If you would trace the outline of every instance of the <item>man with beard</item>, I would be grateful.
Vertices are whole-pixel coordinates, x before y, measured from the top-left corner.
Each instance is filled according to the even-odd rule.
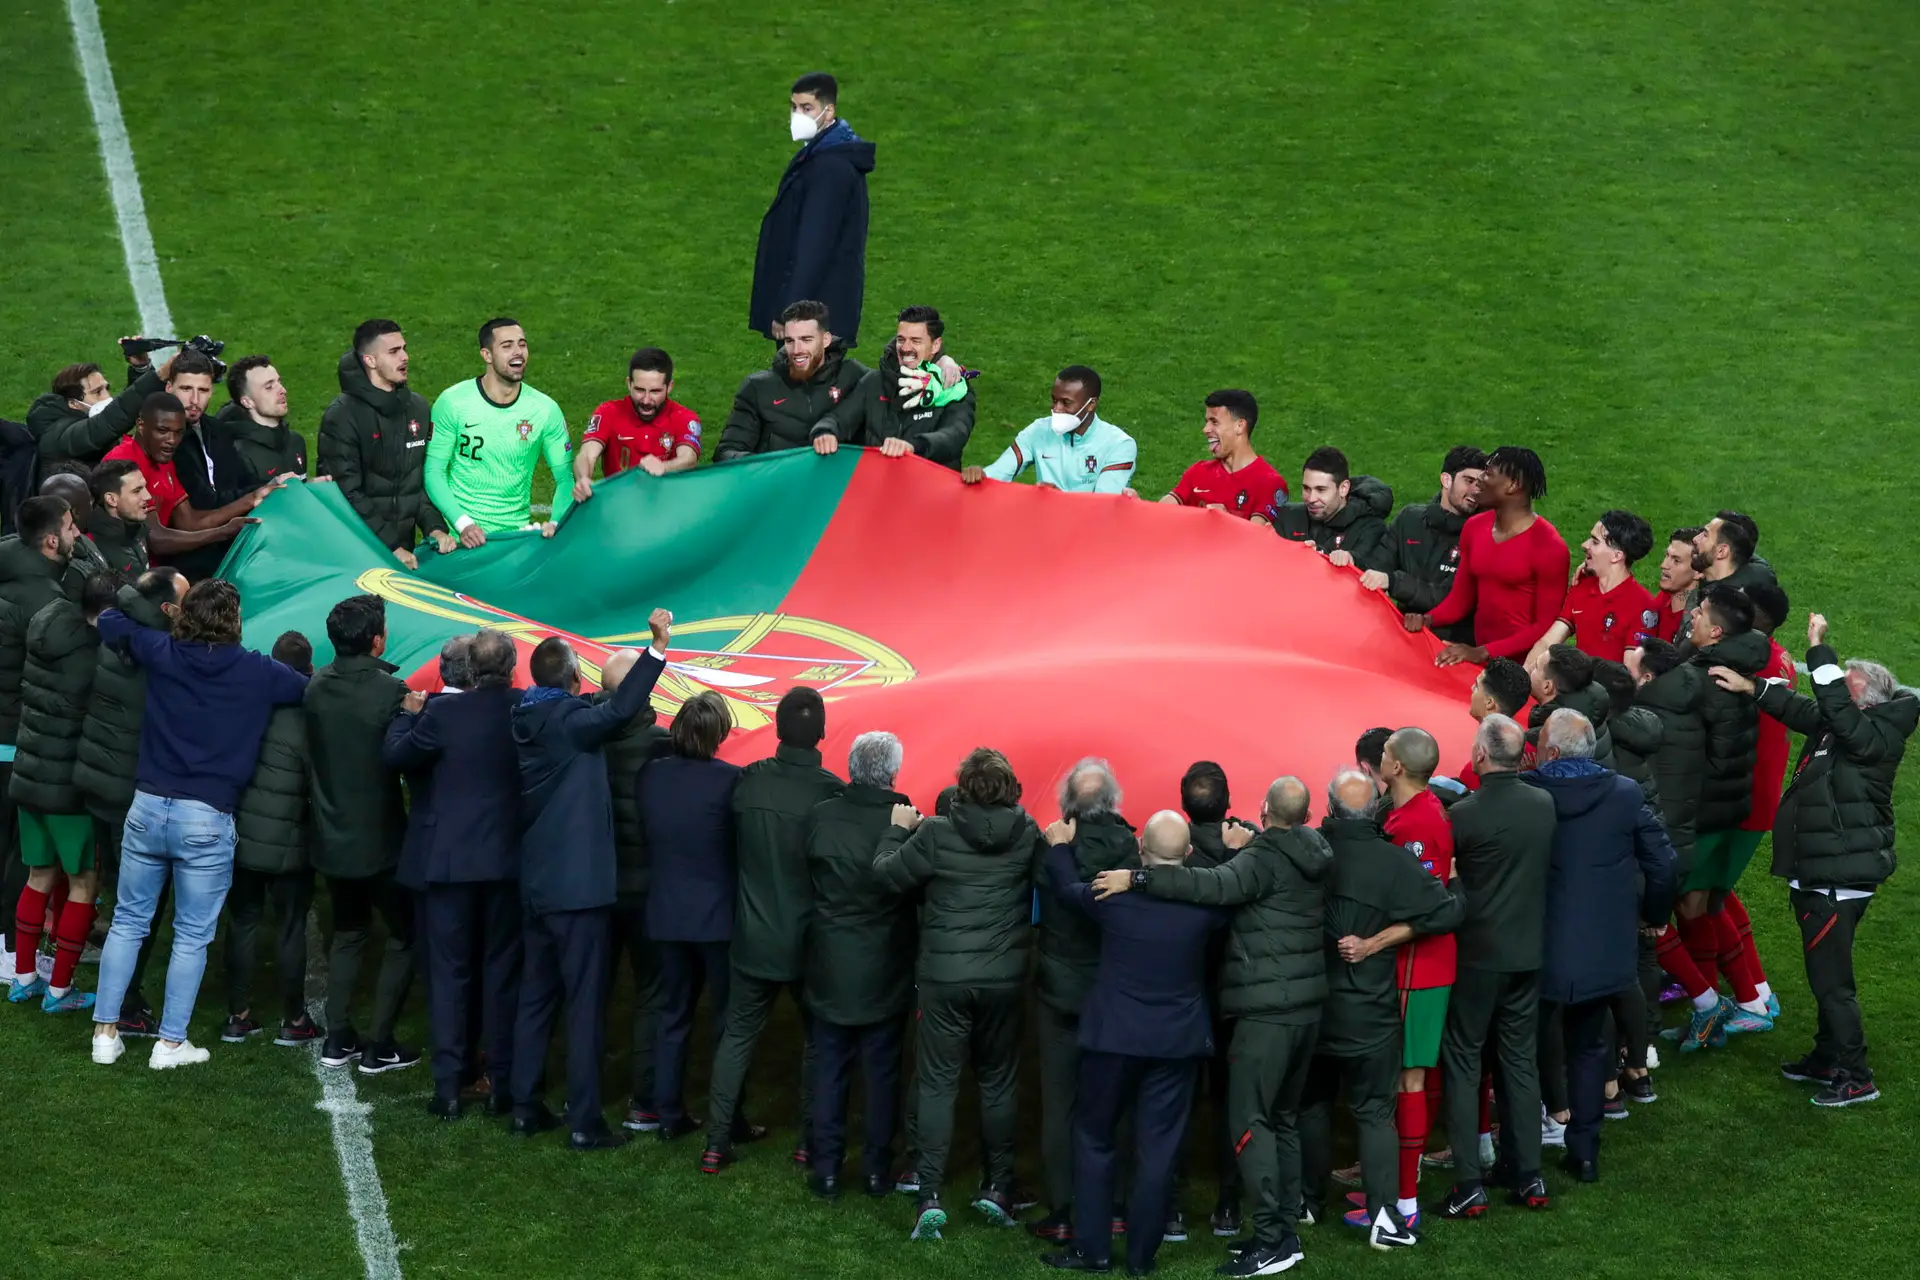
[[[264,484],[307,474],[307,442],[287,425],[289,397],[277,369],[266,355],[249,355],[229,366],[227,382],[231,402],[216,415],[203,418],[198,429],[184,440],[176,460],[191,501],[203,510],[216,507]]]
[[[715,453],[715,462],[811,445],[820,456],[836,453],[840,442],[831,424],[821,420],[854,394],[868,368],[846,354],[846,348],[830,329],[831,318],[825,303],[797,300],[781,312],[781,350],[770,368],[750,374],[740,385]]]
[[[988,467],[970,466],[961,470],[962,483],[975,484],[987,479],[1010,483],[1031,465],[1038,485],[1070,493],[1133,494],[1129,486],[1137,460],[1137,444],[1125,431],[1101,417],[1097,411],[1102,386],[1099,374],[1088,366],[1070,365],[1057,374],[1051,390],[1051,412],[1022,429],[1013,442]]]
[[[1698,577],[1687,599],[1687,613],[1675,638],[1682,645],[1690,643],[1693,612],[1711,584],[1723,584],[1741,590],[1753,582],[1774,582],[1775,576],[1770,565],[1755,556],[1759,534],[1756,522],[1744,513],[1723,509],[1695,535],[1693,543],[1693,567]]]
[[[573,464],[573,499],[584,502],[593,495],[592,474],[596,460],[600,462],[604,479],[634,467],[654,477],[690,469],[697,464],[701,452],[702,426],[694,412],[672,400],[674,366],[669,354],[657,346],[637,350],[628,362],[627,395],[601,403],[590,417]]]
[[[1251,436],[1258,420],[1258,403],[1249,391],[1225,388],[1212,393],[1205,399],[1204,434],[1210,457],[1189,467],[1171,492],[1162,497],[1161,502],[1223,511],[1248,521],[1288,495],[1287,481],[1251,446]]]
[[[432,413],[433,430],[426,449],[425,488],[431,504],[449,520],[462,548],[483,546],[488,534],[530,528],[532,480],[536,464],[543,459],[555,486],[551,513],[539,528],[551,538],[574,501],[569,453],[572,447],[563,414],[553,399],[524,383],[529,349],[523,326],[509,317],[494,317],[479,326],[478,343],[485,368],[479,377],[450,386],[436,401]]]
[[[1337,449],[1327,445],[1308,455],[1302,470],[1302,500],[1297,503],[1275,501],[1252,517],[1256,523],[1272,525],[1283,539],[1310,543],[1335,566],[1376,569],[1385,555],[1389,535],[1383,518],[1392,507],[1392,490],[1371,476],[1351,478],[1347,457]]]
[[[1408,629],[1448,627],[1473,618],[1474,643],[1448,642],[1436,657],[1436,666],[1467,662],[1484,665],[1491,657],[1523,658],[1559,615],[1567,593],[1569,557],[1566,544],[1553,525],[1535,513],[1533,504],[1548,493],[1544,465],[1533,450],[1517,446],[1501,446],[1488,455],[1480,497],[1481,510],[1462,527],[1458,572],[1446,598],[1426,615],[1407,615]]]
[[[1658,626],[1657,600],[1633,576],[1632,566],[1652,549],[1652,533],[1647,521],[1632,512],[1616,509],[1603,512],[1582,545],[1584,560],[1566,596],[1560,616],[1530,651],[1527,664],[1532,667],[1543,661],[1549,647],[1571,641],[1586,655],[1605,661],[1621,662],[1637,636]]]
[[[442,515],[425,496],[425,458],[432,427],[427,401],[408,387],[409,355],[400,325],[389,319],[369,319],[355,329],[351,347],[338,362],[340,394],[324,412],[317,443],[318,473],[330,477],[359,516],[405,567],[416,568],[415,533],[431,538],[440,554],[451,552],[457,545]]]
[[[1659,571],[1659,593],[1656,599],[1656,625],[1647,630],[1659,639],[1671,643],[1677,638],[1689,609],[1688,599],[1700,576],[1694,566],[1694,541],[1703,531],[1701,527],[1684,527],[1672,531]]]
[[[89,476],[88,484],[92,505],[88,522],[88,536],[118,586],[129,585],[149,568],[148,519],[154,504],[144,475],[132,460],[118,459],[101,463]]]
[[[828,426],[839,441],[877,447],[885,458],[920,455],[956,471],[975,423],[976,403],[959,366],[943,350],[944,324],[937,309],[929,306],[909,306],[899,313],[896,335],[883,351],[879,368],[866,374],[852,397],[821,419],[817,426]]]
[[[1395,516],[1377,566],[1362,573],[1361,585],[1367,589],[1386,592],[1403,614],[1420,615],[1439,605],[1449,591],[1458,566],[1458,545],[1465,520],[1477,510],[1486,457],[1482,449],[1462,444],[1450,450],[1443,461],[1439,490],[1432,502],[1408,504]],[[1434,632],[1445,642],[1471,642],[1472,620],[1468,618]]]
[[[175,466],[175,455],[189,424],[185,405],[171,392],[157,392],[144,401],[133,434],[107,454],[105,461],[125,460],[134,463],[144,478],[153,504],[147,524],[147,549],[152,556],[171,561],[216,544],[226,544],[243,528],[251,513],[267,495],[271,487],[260,487],[227,506],[209,513],[194,510]]]
[[[1074,1115],[1080,1066],[1081,1014],[1100,959],[1100,927],[1070,905],[1050,882],[1042,881],[1039,896],[1040,931],[1037,1006],[1042,1114],[1041,1146],[1051,1214],[1031,1229],[1040,1239],[1065,1240],[1074,1235]],[[1076,834],[1069,842],[1076,883],[1085,884],[1104,871],[1137,865],[1140,850],[1132,827],[1120,815],[1121,789],[1107,761],[1089,757],[1078,762],[1060,782],[1058,799],[1063,821],[1074,824]]]

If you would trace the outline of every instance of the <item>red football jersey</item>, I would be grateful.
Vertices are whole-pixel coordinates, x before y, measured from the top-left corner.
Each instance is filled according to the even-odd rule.
[[[602,444],[604,450],[601,461],[603,476],[610,477],[650,456],[670,462],[681,446],[691,447],[697,457],[702,447],[701,422],[691,411],[670,399],[651,422],[641,419],[629,396],[622,396],[599,405],[591,417],[583,433],[582,442],[593,441]]]
[[[1442,803],[1431,791],[1425,791],[1389,812],[1383,824],[1386,836],[1417,859],[1424,868],[1444,883],[1452,879],[1453,845],[1450,823]],[[1404,990],[1422,990],[1453,985],[1456,974],[1456,943],[1452,934],[1414,939],[1399,948],[1398,963],[1399,986]]]
[[[1789,731],[1784,724],[1770,716],[1760,715],[1755,769],[1752,778],[1752,798],[1749,816],[1739,826],[1740,830],[1770,832],[1777,814],[1790,755]],[[1796,667],[1789,653],[1771,639],[1769,662],[1755,678],[1757,683],[1770,679],[1784,679],[1791,688],[1797,678]]]
[[[1661,600],[1630,576],[1610,591],[1602,591],[1594,574],[1579,572],[1569,590],[1559,619],[1572,627],[1577,648],[1594,657],[1615,662],[1623,661],[1626,650],[1634,647],[1637,634],[1656,629]]]
[[[1218,504],[1237,517],[1250,520],[1254,514],[1265,512],[1277,499],[1285,500],[1289,493],[1287,482],[1264,458],[1258,457],[1238,471],[1229,471],[1221,460],[1204,459],[1189,467],[1171,493],[1182,505],[1200,507]]]
[[[140,446],[136,438],[129,435],[105,455],[103,460],[132,460],[146,479],[154,504],[153,510],[162,525],[168,525],[174,508],[185,500],[187,495],[171,460],[164,464],[154,463]]]
[[[1682,603],[1682,608],[1676,610],[1672,607],[1676,600],[1675,596],[1663,592],[1654,594],[1657,623],[1651,630],[1661,639],[1669,643],[1676,643],[1682,622],[1688,614],[1683,604],[1685,593],[1680,593],[1678,598]]]

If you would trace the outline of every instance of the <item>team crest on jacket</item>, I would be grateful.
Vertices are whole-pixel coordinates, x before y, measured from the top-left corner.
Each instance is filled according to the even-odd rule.
[[[840,387],[834,386],[829,388],[830,399],[836,405],[841,397]]]
[[[1611,631],[1615,625],[1616,619],[1616,614],[1609,612],[1603,616],[1603,630],[1607,631]]]
[[[1247,504],[1249,500],[1249,492],[1243,489],[1237,493],[1234,504],[1236,509],[1243,509]]]
[[[418,436],[420,428],[419,421],[410,419],[408,425],[410,435]]]
[[[1088,472],[1092,473],[1096,471],[1098,465],[1098,461],[1097,457],[1089,455],[1084,458],[1085,467]]]
[[[519,437],[523,442],[529,440],[533,429],[530,420],[523,418],[516,425],[516,431]]]
[[[674,451],[673,444],[673,436],[669,433],[663,433],[658,437],[660,447],[671,456]]]

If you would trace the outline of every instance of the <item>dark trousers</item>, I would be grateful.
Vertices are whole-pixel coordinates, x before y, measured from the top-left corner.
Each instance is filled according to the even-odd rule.
[[[986,1186],[1004,1190],[1012,1183],[1017,1135],[1017,1081],[1024,993],[1017,987],[968,988],[959,986],[924,985],[919,989],[920,1009],[916,1057],[919,1087],[918,1130],[922,1194],[938,1194],[947,1176],[960,1071],[970,1062],[980,1091],[980,1122]]]
[[[1087,1051],[1079,1055],[1079,1080],[1073,1127],[1075,1239],[1083,1255],[1099,1263],[1110,1262],[1119,1139],[1123,1117],[1132,1116],[1135,1138],[1132,1183],[1128,1198],[1127,1263],[1137,1273],[1151,1268],[1170,1214],[1175,1176],[1193,1102],[1199,1059],[1154,1059]]]
[[[1276,1244],[1297,1231],[1302,1188],[1299,1115],[1318,1031],[1317,1017],[1297,1024],[1244,1016],[1236,1022],[1231,1052],[1228,1111],[1244,1184],[1253,1194],[1252,1224],[1255,1237],[1264,1244]]]
[[[391,1042],[399,1014],[414,977],[413,940],[416,912],[407,892],[398,885],[391,871],[364,878],[325,877],[332,906],[333,933],[328,960],[327,1030],[332,1034],[352,1027],[352,1004],[359,976],[362,955],[369,938],[374,914],[379,913],[388,934],[376,991],[371,1033],[372,1045],[382,1045]]]
[[[567,1073],[567,1125],[572,1133],[598,1133],[606,1128],[600,1102],[599,1068],[604,1048],[603,1009],[608,972],[609,910],[598,909],[525,915],[522,933],[523,964],[512,1044],[511,1092],[516,1114],[530,1114],[537,1105],[553,1023],[564,998],[566,1009]]]
[[[427,988],[432,1034],[432,1070],[437,1092],[444,1098],[457,1098],[473,1047],[473,1009],[479,1006],[479,1043],[486,1053],[488,1073],[498,1090],[505,1092],[510,1080],[522,963],[520,886],[511,880],[428,885],[421,897],[421,917],[428,971]]]
[[[856,1057],[861,1066],[865,1107],[863,1172],[889,1176],[893,1141],[898,1127],[904,1023],[904,1017],[896,1017],[856,1028],[817,1020],[812,1023],[815,1077],[811,1090],[811,1168],[816,1175],[837,1176],[844,1164],[847,1116],[852,1072]]]
[[[811,1111],[810,1091],[814,1054],[811,1015],[805,1004],[800,983],[756,977],[736,971],[731,976],[723,1031],[718,1038],[709,1087],[708,1147],[725,1150],[744,1108],[743,1097],[753,1054],[778,996],[784,989],[799,1012],[803,1036],[802,1067],[798,1084],[801,1146],[807,1146]]]
[[[617,970],[623,956],[628,963],[634,986],[634,1000],[630,1031],[632,1045],[630,1097],[631,1109],[652,1112],[654,1103],[655,1071],[655,1046],[662,993],[659,949],[645,933],[646,894],[621,893],[612,915],[613,964]]]
[[[1452,990],[1442,1044],[1442,1062],[1447,1125],[1454,1158],[1457,1184],[1465,1189],[1482,1184],[1490,1172],[1481,1167],[1478,1140],[1478,1105],[1487,1052],[1491,1048],[1496,1086],[1495,1097],[1503,1152],[1522,1184],[1541,1171],[1539,1110],[1541,1089],[1537,1058],[1540,1010],[1537,972],[1499,973],[1461,967]]]
[[[1597,1162],[1607,1080],[1614,1075],[1607,1034],[1612,995],[1596,999],[1542,1008],[1543,1023],[1550,1017],[1557,1017],[1561,1028],[1565,1067],[1567,1109],[1569,1114],[1565,1135],[1567,1153],[1575,1158]],[[1516,1123],[1525,1124],[1524,1117],[1515,1116]]]
[[[1215,1052],[1203,1065],[1206,1075],[1206,1093],[1214,1112],[1210,1135],[1213,1149],[1218,1206],[1238,1209],[1242,1198],[1242,1182],[1235,1148],[1237,1135],[1230,1130],[1229,1111],[1230,1050],[1234,1025],[1232,1021],[1215,1017],[1213,1029]]]
[[[1315,1053],[1302,1103],[1301,1136],[1304,1194],[1309,1202],[1322,1206],[1333,1167],[1331,1128],[1333,1106],[1344,1086],[1357,1131],[1359,1159],[1370,1222],[1396,1200],[1399,1141],[1395,1113],[1401,1058],[1401,1040],[1397,1031],[1386,1043],[1368,1052],[1355,1054]],[[1472,1139],[1452,1142],[1457,1155],[1462,1146],[1477,1145]],[[1471,1097],[1477,1099],[1479,1082],[1476,1076]]]
[[[1036,1029],[1041,1097],[1041,1147],[1047,1200],[1056,1212],[1073,1203],[1078,1174],[1079,1142],[1075,1132],[1076,1099],[1080,1076],[1079,1019],[1076,1014],[1058,1010],[1043,999],[1036,1001]]]
[[[1827,894],[1806,890],[1790,890],[1790,901],[1801,931],[1807,978],[1816,1005],[1817,1023],[1812,1059],[1816,1065],[1833,1067],[1862,1082],[1871,1079],[1862,1017],[1858,1005],[1853,964],[1853,950],[1858,925],[1871,902],[1871,897],[1837,901]]]
[[[685,1116],[683,1093],[688,1046],[702,989],[712,987],[716,1043],[724,1034],[731,972],[728,942],[668,942],[659,943],[661,999],[655,1050],[654,1110],[663,1125],[675,1124]]]
[[[1611,998],[1609,1010],[1609,1043],[1616,1048],[1613,1057],[1614,1069],[1610,1070],[1609,1079],[1616,1078],[1629,1068],[1636,1070],[1645,1069],[1648,1038],[1646,1032],[1647,1015],[1644,993],[1638,980]]]
[[[278,919],[275,948],[282,1022],[295,1022],[304,1011],[307,956],[307,918],[313,895],[314,877],[310,869],[276,874],[236,866],[226,903],[229,919],[224,953],[230,1013],[237,1015],[251,1011],[253,978],[257,967],[258,935],[267,902],[271,900]]]

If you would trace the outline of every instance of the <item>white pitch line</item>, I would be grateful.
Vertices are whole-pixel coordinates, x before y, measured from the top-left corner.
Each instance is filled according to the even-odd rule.
[[[150,335],[170,334],[174,328],[164,291],[133,154],[112,75],[95,0],[68,0],[68,11],[125,254],[127,270],[143,332]]]
[[[148,335],[170,334],[173,329],[131,146],[113,79],[95,0],[68,0],[68,11],[101,150],[141,328]],[[308,1053],[322,1096],[316,1108],[327,1113],[349,1208],[368,1280],[402,1280],[398,1250],[373,1152],[370,1121],[371,1105],[358,1100],[352,1069],[336,1070],[321,1066],[319,1046],[309,1046]],[[309,915],[309,982],[323,984],[326,958],[318,953],[318,921]],[[323,1017],[323,1004],[313,999],[309,1016]]]

